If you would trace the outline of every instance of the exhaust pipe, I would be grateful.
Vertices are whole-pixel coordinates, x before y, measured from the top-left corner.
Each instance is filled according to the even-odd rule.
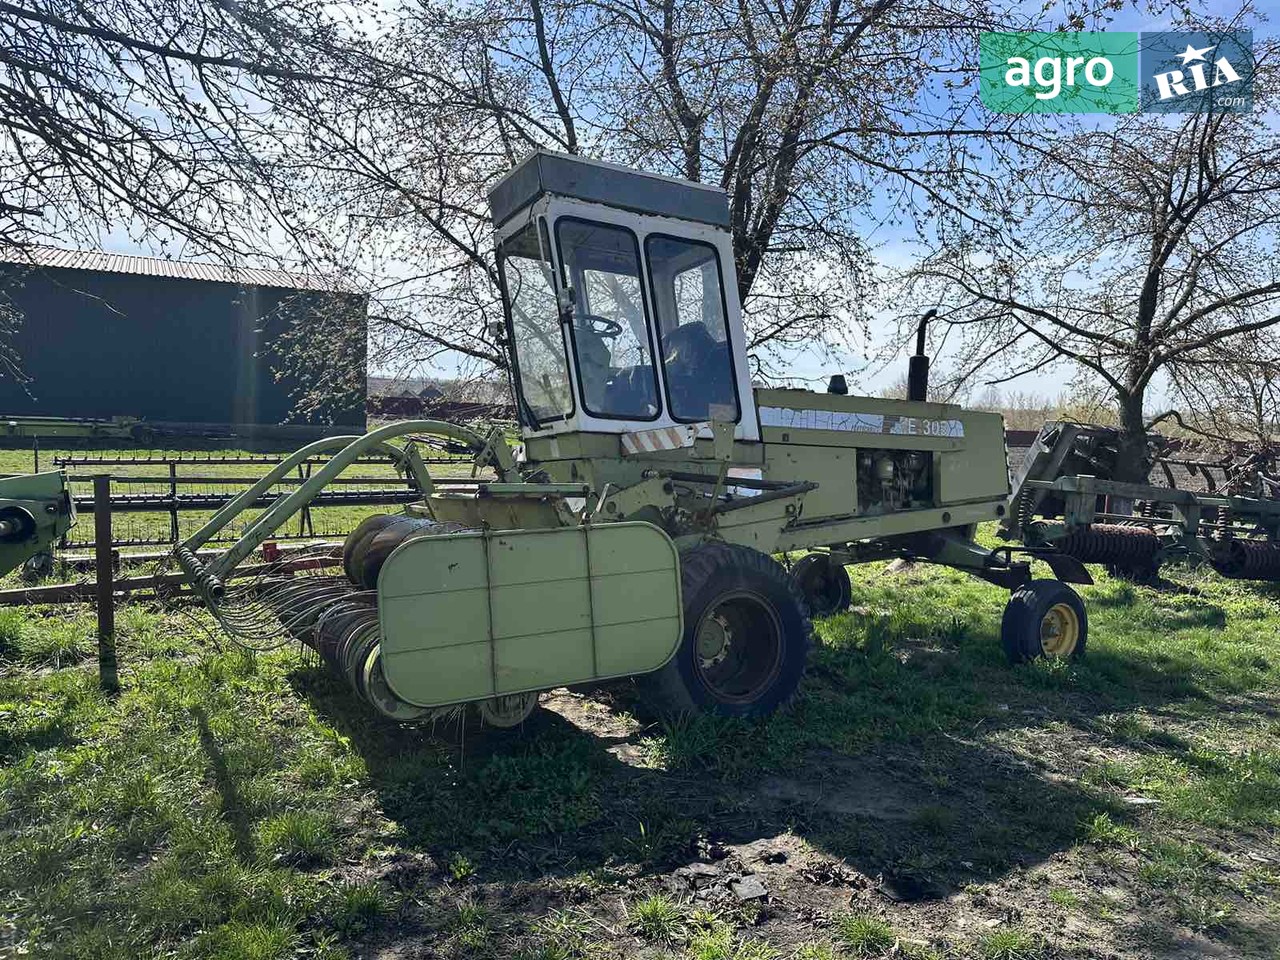
[[[925,352],[926,331],[928,322],[938,314],[937,309],[931,308],[921,316],[917,329],[916,344],[916,352],[909,359],[907,399],[911,401],[927,401],[930,361]]]

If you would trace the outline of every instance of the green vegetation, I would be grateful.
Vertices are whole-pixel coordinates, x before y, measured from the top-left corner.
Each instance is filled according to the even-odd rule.
[[[1012,929],[992,932],[980,942],[980,954],[983,960],[1038,960],[1043,954],[1043,949],[1036,938],[1022,930]]]
[[[652,941],[673,941],[684,931],[684,921],[681,911],[668,897],[656,893],[632,905],[629,911],[629,920],[631,928],[642,938]]]
[[[1068,666],[1005,667],[995,637],[1004,593],[954,573],[924,566],[900,575],[874,564],[855,572],[855,612],[823,621],[803,697],[789,714],[759,724],[700,718],[658,724],[624,683],[594,694],[557,694],[519,731],[399,727],[378,721],[325,669],[293,647],[254,656],[213,638],[207,615],[137,601],[118,612],[123,693],[110,699],[95,684],[91,616],[81,607],[0,611],[0,949],[53,958],[337,958],[371,954],[402,939],[424,954],[445,957],[595,958],[633,956],[688,960],[826,959],[889,956],[1013,960],[1058,956],[1151,956],[1192,930],[1226,955],[1274,955],[1280,894],[1280,589],[1171,570],[1187,590],[1151,590],[1104,577],[1085,593],[1093,626],[1088,660]],[[725,878],[759,873],[769,897],[738,904]],[[719,872],[697,889],[674,872],[698,860]]]
[[[840,919],[837,924],[837,936],[841,944],[856,957],[877,957],[886,954],[895,944],[897,937],[893,927],[880,918],[866,914],[854,914]]]

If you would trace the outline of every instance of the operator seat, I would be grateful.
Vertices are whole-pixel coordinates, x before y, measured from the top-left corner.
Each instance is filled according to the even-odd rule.
[[[711,405],[736,406],[727,344],[716,341],[702,322],[691,322],[677,327],[663,337],[664,361],[674,414],[677,418],[686,420],[709,419]]]

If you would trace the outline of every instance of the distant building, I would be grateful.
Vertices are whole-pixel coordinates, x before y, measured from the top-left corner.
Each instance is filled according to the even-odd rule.
[[[353,338],[341,355],[355,357],[353,394],[325,416],[340,426],[363,427],[367,297],[332,289],[318,279],[275,270],[243,269],[143,257],[36,247],[19,250],[0,249],[0,306],[22,316],[13,338],[27,385],[0,379],[0,416],[34,415],[81,418],[139,417],[160,428],[227,428],[248,436],[290,419],[298,382],[276,381],[276,337],[294,321],[307,325],[310,316],[351,317],[342,334]]]
[[[510,387],[503,376],[462,379],[432,379],[416,377],[371,376],[367,378],[369,396],[367,410],[370,416],[381,419],[392,419],[429,416],[440,420],[512,419]]]

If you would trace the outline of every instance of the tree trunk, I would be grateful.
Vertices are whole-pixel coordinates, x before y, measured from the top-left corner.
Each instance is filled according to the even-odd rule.
[[[1144,397],[1142,390],[1120,396],[1120,434],[1117,450],[1118,454],[1114,479],[1126,482],[1148,484],[1151,465],[1146,424],[1143,413]]]

